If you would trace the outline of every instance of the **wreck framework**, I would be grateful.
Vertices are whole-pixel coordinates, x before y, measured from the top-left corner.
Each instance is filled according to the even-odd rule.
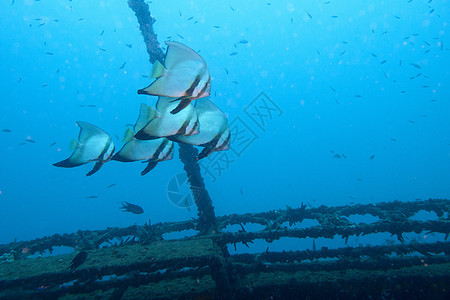
[[[217,217],[195,158],[198,152],[193,146],[180,144],[180,158],[184,166],[198,210],[198,219],[179,222],[137,225],[121,228],[80,231],[70,234],[60,234],[28,241],[15,242],[0,246],[0,299],[229,299],[347,298],[352,299],[371,298],[448,299],[450,295],[450,244],[447,240],[450,232],[450,200],[438,199],[410,202],[393,201],[374,204],[308,208],[303,204],[299,207],[259,213],[236,214]],[[149,12],[148,5],[142,0],[129,0],[128,4],[137,17],[151,63],[164,57],[153,28],[154,19]],[[349,237],[374,236],[385,233],[392,235],[397,241],[389,240],[385,243],[351,246],[347,244]],[[272,243],[284,238],[293,239],[306,250],[270,251]],[[232,253],[238,243],[253,249],[253,241],[266,241],[269,247],[257,253]],[[443,239],[425,243],[403,237],[406,232],[418,235],[441,234]],[[323,247],[316,249],[314,241],[319,238],[344,241],[334,248]],[[87,260],[72,271],[68,267],[78,251],[87,252]],[[370,214],[376,220],[371,223],[352,222],[352,216]],[[414,217],[423,211],[434,213],[434,220],[421,220]],[[190,232],[192,236],[168,240],[166,234]],[[61,247],[69,247],[76,251],[60,255]],[[258,224],[259,230],[247,231],[248,224]],[[313,225],[303,226],[307,221],[315,221]],[[312,243],[312,250],[303,246]],[[230,230],[234,226],[241,229]]]
[[[71,299],[91,298],[102,299],[189,299],[200,297],[223,299],[306,297],[310,298],[327,297],[365,298],[398,297],[445,299],[449,297],[450,273],[450,244],[447,240],[450,230],[449,210],[450,200],[432,199],[424,201],[406,202],[393,201],[375,204],[329,207],[308,208],[304,206],[260,213],[236,214],[218,217],[216,221],[217,231],[203,234],[200,220],[152,224],[93,231],[80,231],[70,234],[59,234],[30,241],[16,242],[0,246],[0,255],[11,254],[15,259],[0,264],[0,298]],[[299,246],[318,238],[340,239],[344,241],[351,238],[389,232],[397,241],[380,245],[338,246],[334,248],[307,249],[300,251],[270,251],[271,242],[287,237],[298,239]],[[87,261],[73,271],[66,269],[76,253],[47,255],[61,245],[88,252]],[[257,253],[232,254],[233,245],[240,243],[253,247],[251,241],[263,240],[270,244],[268,250]],[[429,234],[442,234],[442,241],[427,243],[404,239],[404,233]],[[369,214],[378,219],[373,224],[350,222],[352,216]],[[190,230],[194,236],[169,240],[164,239],[165,234]],[[436,220],[416,221],[417,212],[434,212]],[[259,224],[263,229],[250,232],[245,230],[248,224]],[[314,219],[318,224],[298,229],[298,225]],[[240,230],[229,231],[232,225],[240,226]],[[40,252],[44,257],[26,258]]]

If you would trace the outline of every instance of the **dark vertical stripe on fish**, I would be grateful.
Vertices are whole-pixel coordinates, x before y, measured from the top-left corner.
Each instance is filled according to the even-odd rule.
[[[177,134],[183,135],[186,134],[186,129],[190,121],[190,119],[189,119],[185,121],[182,126],[178,131]]]
[[[160,154],[166,146],[169,141],[170,140],[164,139],[162,143],[159,146],[153,155],[153,159],[158,159],[158,158]]]
[[[194,125],[191,130],[187,135],[192,135],[194,131],[198,128],[199,121],[198,120],[198,116],[194,124]]]

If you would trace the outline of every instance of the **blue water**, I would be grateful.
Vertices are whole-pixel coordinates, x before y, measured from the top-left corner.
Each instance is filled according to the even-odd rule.
[[[449,0],[355,1],[221,1],[156,1],[149,4],[156,21],[154,28],[161,44],[170,36],[199,52],[208,64],[212,77],[212,101],[226,113],[233,130],[232,149],[202,161],[206,184],[218,215],[260,211],[299,206],[303,202],[311,206],[438,198],[450,198],[450,77]],[[167,196],[168,183],[184,169],[177,152],[173,160],[161,163],[145,177],[140,175],[144,164],[110,162],[90,178],[84,175],[92,168],[92,164],[72,169],[55,168],[52,164],[70,156],[69,141],[78,135],[77,120],[89,122],[110,133],[118,150],[126,124],[136,122],[141,101],[154,106],[156,98],[137,94],[137,90],[150,84],[151,65],[134,15],[126,1],[61,1],[5,1],[0,2],[0,86],[2,93],[0,105],[0,243],[30,239],[52,234],[137,224],[184,220],[196,217],[196,209],[173,204]],[[121,200],[141,205],[146,212],[140,216],[119,211]],[[259,96],[264,98],[273,110],[262,107]],[[251,114],[256,106],[263,117]]]

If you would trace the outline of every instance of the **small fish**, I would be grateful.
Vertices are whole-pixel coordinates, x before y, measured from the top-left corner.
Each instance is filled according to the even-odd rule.
[[[243,188],[241,188],[240,191],[241,195],[243,195]]]
[[[22,80],[20,76],[17,81],[17,83],[22,82],[20,81]]]
[[[127,44],[125,45],[129,48],[132,48],[132,44]]]
[[[362,98],[362,96],[357,94],[357,95],[354,96],[357,98]]]
[[[144,213],[144,212],[143,208],[135,204],[133,204],[125,201],[121,203],[122,205],[122,207],[118,208],[125,212],[130,212],[134,214],[140,214]]]
[[[124,62],[119,69],[123,69],[126,64],[126,62]]]
[[[102,51],[106,51],[106,49],[99,47],[97,48]]]
[[[374,159],[375,155],[371,155],[369,159],[372,159],[370,160]]]
[[[216,28],[220,28],[220,26],[215,25],[212,27]]]
[[[106,187],[106,188],[110,188],[115,186],[117,184],[113,183],[115,184],[111,184]]]
[[[179,34],[176,34],[182,39],[184,39],[184,37]]]
[[[415,63],[411,63],[409,64],[419,69],[421,69],[421,66]]]
[[[370,54],[374,57],[377,57],[377,55],[373,53]]]
[[[80,21],[84,20],[84,18],[79,18],[78,21]]]
[[[22,143],[17,144],[20,146],[22,146],[28,144],[26,142],[22,142]]]
[[[344,51],[340,53],[340,56],[344,55],[346,52],[346,50],[344,50]]]
[[[379,63],[382,64],[383,64],[387,62],[387,60],[383,60],[383,61]]]
[[[186,20],[188,21],[193,19],[193,17],[192,17],[191,17]]]
[[[104,34],[104,30],[102,30],[102,32],[98,35],[101,36]]]
[[[397,19],[400,19],[400,17],[398,16],[393,16]]]
[[[235,52],[233,52],[228,55],[232,56],[237,55],[239,53]]]
[[[244,39],[241,40],[237,43],[240,44],[245,44],[249,43],[248,40]]]
[[[190,206],[187,200],[187,197],[185,197],[185,201],[184,204],[187,210],[190,212],[191,210]]]
[[[330,89],[334,92],[336,92],[336,89],[331,86],[330,85]]]
[[[335,158],[340,159],[341,157],[341,155],[337,154],[336,154],[332,157]]]
[[[54,142],[50,144],[49,147],[51,147],[57,144],[55,143],[57,142]]]
[[[235,11],[235,9],[231,6],[229,6],[232,11]]]
[[[331,18],[338,18],[338,16],[334,15],[335,16],[331,16]]]
[[[83,264],[86,260],[88,255],[87,252],[83,251],[81,251],[74,257],[69,266],[67,269],[69,269],[72,271],[73,271],[78,267]]]
[[[46,55],[54,55],[54,53],[52,52],[45,52]]]
[[[26,142],[30,143],[34,143],[32,144],[36,143],[36,141],[29,138],[28,139],[27,137]]]
[[[90,199],[95,199],[99,197],[95,195],[90,195],[92,196],[88,196],[85,198]]]
[[[320,55],[320,54],[319,50],[316,50],[317,54]]]
[[[229,74],[229,72],[225,67],[224,69],[227,75]]]
[[[7,129],[6,128],[2,130],[2,132],[9,133],[13,132],[11,131],[13,130]]]
[[[45,84],[41,85],[41,87],[47,87],[48,85],[49,84]]]
[[[305,11],[309,17],[310,18],[312,19],[312,17],[310,13],[306,10]]]

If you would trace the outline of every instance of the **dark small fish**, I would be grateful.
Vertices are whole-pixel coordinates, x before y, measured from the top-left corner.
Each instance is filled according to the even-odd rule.
[[[40,27],[44,25],[45,25],[45,23],[41,23],[41,25],[40,23],[38,27]]]
[[[409,64],[419,69],[421,69],[421,66],[415,63],[411,63]]]
[[[374,33],[374,29],[373,28],[371,29],[372,33]]]
[[[243,188],[241,188],[240,190],[241,196],[243,193]]]
[[[28,144],[26,142],[22,142],[22,143],[17,144],[20,146],[22,146]]]
[[[331,86],[330,85],[330,89],[334,92],[336,92],[336,89]]]
[[[397,19],[400,19],[400,17],[398,16],[393,16]]]
[[[362,98],[362,96],[357,94],[357,95],[354,96],[357,98]]]
[[[317,54],[320,55],[320,54],[319,50],[316,50]]]
[[[125,201],[126,202],[122,202],[122,207],[118,208],[125,212],[130,212],[134,214],[140,214],[144,213],[144,212],[143,208],[139,206]]]
[[[20,76],[19,79],[18,78],[17,83],[22,82],[20,81],[22,80]]]
[[[115,184],[111,184],[106,187],[106,188],[110,188],[115,186],[117,184],[113,183]]]
[[[72,271],[73,271],[78,267],[83,264],[86,260],[88,255],[87,252],[83,251],[81,251],[74,257],[67,269],[69,269]]]
[[[181,18],[182,15],[181,11],[179,11],[179,15]]]
[[[244,39],[241,40],[237,43],[240,44],[247,44],[248,42],[248,40]]]
[[[340,53],[340,56],[344,55],[346,52],[346,50],[344,50],[344,51]]]
[[[212,27],[216,28],[220,28],[220,26],[215,25]]]
[[[394,138],[391,138],[392,143],[393,142],[396,142],[398,140]]]
[[[95,199],[99,197],[95,195],[90,195],[92,196],[88,196],[85,198],[90,199]]]
[[[104,34],[104,30],[102,30],[102,32],[98,35],[101,36]]]
[[[387,62],[387,60],[383,60],[383,61],[379,63],[382,64],[383,64]]]
[[[132,48],[132,44],[127,44],[125,45],[129,48]]]
[[[294,19],[292,17],[290,21],[292,25]]]
[[[225,70],[227,75],[230,73],[228,71],[225,67],[224,70]]]
[[[31,139],[28,139],[27,137],[26,142],[30,143],[34,143],[32,144],[36,143],[36,141]]]
[[[342,157],[345,159],[347,159],[346,155],[342,154]]]
[[[9,133],[13,132],[9,129],[3,129],[2,132]]]
[[[235,11],[235,9],[231,6],[229,6],[232,11]]]
[[[60,71],[60,69],[57,69],[55,73],[59,73]]]
[[[310,13],[306,10],[305,10],[307,14],[309,17],[310,18],[312,19],[312,17]]]
[[[78,21],[80,21],[84,20],[84,18],[79,18]]]
[[[232,56],[237,55],[239,53],[235,52],[233,52],[228,55]]]
[[[373,53],[370,54],[374,57],[377,57],[377,55]]]
[[[370,158],[371,160],[374,159],[375,155],[371,155],[373,156],[370,156],[369,160]]]
[[[182,39],[184,39],[184,37],[179,34],[176,34]]]
[[[88,107],[90,107],[93,108],[97,106],[93,104],[89,104],[89,105],[86,106]]]
[[[236,81],[232,81],[233,82],[231,83],[238,84],[240,83]]]
[[[49,147],[51,147],[57,144],[55,143],[57,142],[54,142],[50,144]]]
[[[414,124],[415,124],[415,121],[411,120],[407,121]]]
[[[54,53],[52,52],[45,52],[46,55],[54,55]]]
[[[336,154],[332,157],[335,158],[340,159],[341,157],[341,155],[337,154]]]
[[[331,16],[331,18],[338,18],[338,16],[334,15],[335,16]]]
[[[106,49],[99,47],[97,48],[102,51],[106,51]]]
[[[191,17],[186,20],[188,21],[193,19],[193,17],[192,17]]]
[[[124,62],[119,69],[123,69],[126,64],[126,62]]]
[[[45,84],[41,85],[41,87],[47,87],[48,85],[49,84]]]
[[[59,19],[55,19],[52,21],[56,22],[59,22]]]

